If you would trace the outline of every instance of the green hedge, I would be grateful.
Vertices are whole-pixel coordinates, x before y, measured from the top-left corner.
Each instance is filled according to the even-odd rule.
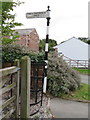
[[[3,63],[8,62],[10,63],[11,61],[11,63],[14,62],[15,59],[19,59],[23,56],[27,55],[30,56],[31,60],[35,62],[43,62],[44,60],[44,53],[35,53],[31,51],[26,47],[21,45],[13,44],[8,44],[10,45],[6,45],[2,47],[2,61]]]

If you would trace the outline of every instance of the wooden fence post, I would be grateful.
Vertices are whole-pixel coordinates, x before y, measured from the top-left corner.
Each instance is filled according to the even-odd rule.
[[[20,113],[21,111],[20,115],[21,113],[21,118],[30,118],[30,72],[31,74],[30,69],[31,71],[30,66],[31,68],[30,58],[28,56],[24,56],[23,58],[22,56],[21,63],[21,109]]]
[[[78,69],[79,61],[79,60],[77,60],[77,67]]]
[[[19,108],[19,97],[20,85],[20,71],[18,71],[17,74],[17,78],[16,85],[17,83],[16,93],[17,94],[16,97],[17,95],[16,99],[17,97],[16,104],[16,117],[19,118],[19,111],[20,113]],[[18,67],[20,67],[20,63],[18,59],[17,58],[14,62],[14,65]]]
[[[69,58],[69,64],[71,68],[71,60]]]
[[[85,70],[87,67],[87,61],[85,59]]]

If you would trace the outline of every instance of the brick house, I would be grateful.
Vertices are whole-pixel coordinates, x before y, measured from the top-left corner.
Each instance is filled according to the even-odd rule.
[[[38,52],[39,50],[39,36],[35,28],[30,28],[32,29],[15,29],[16,32],[18,32],[19,36],[17,43],[18,44],[24,45],[28,47],[28,49],[29,47],[31,51]]]

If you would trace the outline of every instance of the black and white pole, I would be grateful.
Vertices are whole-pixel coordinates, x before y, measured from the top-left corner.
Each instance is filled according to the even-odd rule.
[[[45,50],[45,64],[46,62],[45,69],[45,75],[44,79],[43,92],[46,93],[47,85],[47,72],[48,58],[48,49],[49,35],[49,31],[50,17],[50,6],[48,6],[47,15],[46,20],[47,18],[47,24],[46,37]]]

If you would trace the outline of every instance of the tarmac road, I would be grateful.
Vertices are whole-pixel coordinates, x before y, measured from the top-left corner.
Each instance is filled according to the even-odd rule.
[[[53,98],[52,100],[51,98],[50,107],[52,113],[55,117],[56,118],[88,118],[88,103],[77,102],[75,101],[65,100],[58,98]],[[89,75],[84,75],[80,74],[81,80],[81,82],[89,84],[90,84],[90,82],[88,83],[88,79],[89,81],[88,76]]]
[[[88,103],[74,102],[76,101],[65,100],[58,98],[53,98],[52,100],[51,98],[50,108],[52,113],[55,117],[56,118],[88,118]]]

